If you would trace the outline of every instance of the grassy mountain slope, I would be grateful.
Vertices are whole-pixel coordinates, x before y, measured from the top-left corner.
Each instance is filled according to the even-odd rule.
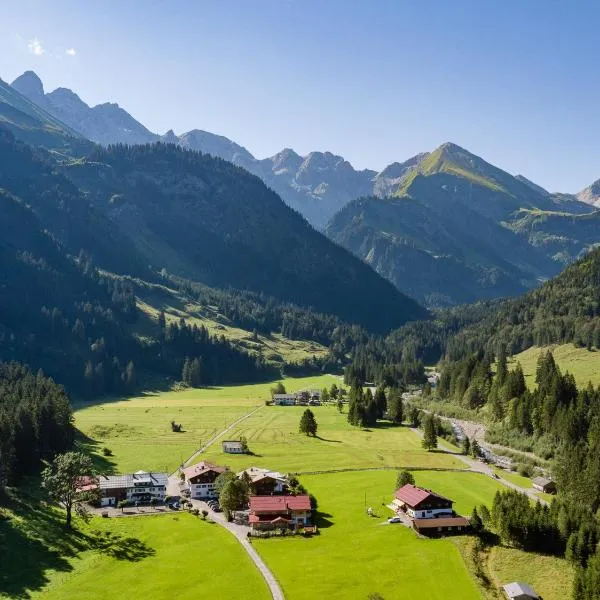
[[[418,300],[432,306],[442,306],[488,298],[516,295],[557,274],[563,266],[594,245],[596,239],[588,222],[596,218],[582,215],[592,209],[570,197],[554,196],[497,168],[454,144],[445,144],[426,157],[403,179],[393,199],[366,198],[350,203],[333,218],[326,230],[328,236],[371,264],[377,271]],[[564,218],[541,225],[541,218],[534,225],[522,219],[525,212],[565,213]]]

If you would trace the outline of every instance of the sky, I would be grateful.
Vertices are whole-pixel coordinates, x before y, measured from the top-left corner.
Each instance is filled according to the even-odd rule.
[[[0,0],[0,78],[10,83],[25,70],[34,70],[43,80],[46,91],[68,86],[90,105],[115,101],[151,130],[161,134],[172,128],[177,134],[196,128],[227,136],[261,159],[289,146],[301,154],[325,149],[343,156],[357,168],[380,169],[451,140],[515,175],[520,173],[552,191],[576,192],[600,177],[600,35],[600,1],[506,0],[411,0],[140,0],[88,2],[60,0]]]

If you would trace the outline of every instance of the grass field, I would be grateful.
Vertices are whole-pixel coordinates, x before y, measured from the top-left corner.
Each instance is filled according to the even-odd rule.
[[[209,523],[186,513],[106,519],[94,517],[88,525],[77,519],[74,528],[68,532],[64,526],[64,511],[45,503],[39,496],[38,481],[34,480],[23,486],[18,495],[10,494],[2,498],[2,517],[0,521],[0,598],[35,598],[39,596],[53,600],[127,599],[133,596],[157,599],[210,597],[215,598],[246,598],[262,600],[270,597],[266,584],[243,549],[232,535],[217,525]]]
[[[226,434],[229,439],[245,435],[254,456],[225,455],[218,442],[200,457],[236,469],[252,464],[286,472],[412,466],[417,484],[454,499],[457,512],[469,516],[474,505],[490,504],[501,483],[484,475],[463,471],[467,466],[451,453],[423,451],[420,438],[406,427],[381,426],[368,431],[351,427],[334,406],[313,407],[319,426],[318,437],[312,438],[297,433],[302,407],[264,406],[271,384],[166,392],[76,406],[75,422],[98,461],[118,472],[146,469],[173,469],[212,435],[258,406],[258,411]],[[161,600],[173,597],[268,598],[267,587],[235,539],[226,531],[186,514],[94,520],[90,526],[82,526],[81,538],[65,538],[57,528],[38,539],[49,518],[46,513],[37,515],[34,503],[23,523],[24,536],[7,537],[11,555],[29,557],[10,566],[27,574],[28,589],[52,599],[130,596],[134,585],[137,594]],[[366,598],[372,592],[387,598],[476,599],[482,595],[456,544],[447,539],[425,541],[403,526],[385,524],[396,481],[396,470],[381,470],[303,475],[299,479],[319,500],[319,535],[311,539],[286,538],[252,541],[283,587],[287,600],[299,600],[329,596],[342,599]],[[500,552],[494,566],[499,578],[524,578],[520,556],[507,549],[505,558]],[[288,391],[328,386],[340,379],[329,376],[284,380]],[[99,549],[90,542],[91,530],[112,532],[115,549],[128,552],[126,558]],[[551,569],[561,567],[534,555],[526,555],[539,562],[539,580],[551,580]],[[170,420],[183,424],[185,433],[171,433]],[[373,506],[378,518],[367,517],[365,507]],[[102,457],[102,447],[110,447],[114,456]],[[431,467],[453,468],[458,471],[431,471]],[[0,521],[1,542],[7,522]]]
[[[122,540],[114,546],[142,548],[142,559],[120,559],[103,552],[89,550],[70,560],[73,572],[49,573],[49,584],[40,595],[49,600],[87,600],[93,598],[127,599],[133,596],[151,598],[175,598],[191,599],[208,596],[215,598],[246,598],[260,600],[271,598],[266,584],[246,553],[232,535],[217,525],[186,514],[147,517],[133,517],[107,520],[96,517],[86,529],[108,532]],[[235,576],[226,576],[232,565],[235,565]],[[133,544],[128,538],[140,539],[141,544]]]
[[[312,539],[280,539],[256,540],[254,544],[278,578],[289,600],[302,600],[316,598],[356,599],[365,598],[371,593],[379,593],[385,598],[410,599],[414,598],[466,600],[480,598],[476,585],[469,574],[455,545],[449,540],[430,540],[417,538],[412,531],[401,525],[383,524],[391,512],[384,505],[392,501],[396,477],[396,472],[366,472],[302,476],[300,481],[319,499],[319,510],[323,512],[320,525],[320,535]],[[483,502],[489,505],[499,484],[490,478],[474,473],[444,473],[415,471],[416,483],[428,486],[455,499],[459,511],[469,514],[474,506]],[[365,506],[372,506],[378,518],[366,516]]]
[[[590,380],[594,386],[600,385],[600,352],[594,351],[589,351],[585,348],[577,348],[572,343],[541,348],[533,347],[513,357],[508,364],[513,364],[518,360],[522,366],[526,382],[530,389],[535,388],[535,376],[537,360],[542,351],[552,350],[556,362],[563,373],[568,371],[574,376],[578,386],[585,386]]]
[[[527,581],[544,600],[563,600],[571,597],[574,573],[572,568],[565,559],[544,555],[529,553],[516,549],[497,546],[491,550],[488,562],[488,568],[493,579],[494,584],[498,587],[512,581]]]
[[[312,408],[319,426],[317,438],[308,437],[298,432],[298,424],[305,407],[265,407],[237,426],[231,433],[234,440],[241,435],[245,436],[254,455],[224,455],[219,445],[209,448],[205,455],[207,460],[219,463],[223,461],[236,471],[251,465],[265,466],[285,472],[312,471],[351,468],[398,466],[466,468],[463,462],[451,455],[440,452],[428,452],[422,449],[420,438],[407,428],[382,425],[376,428],[363,430],[349,426],[346,413],[340,414],[334,406],[321,406]]]
[[[97,457],[104,469],[119,472],[133,472],[139,470],[166,470],[171,472],[211,437],[256,407],[264,406],[264,401],[270,397],[272,383],[203,389],[189,389],[181,391],[150,393],[138,397],[112,400],[93,404],[79,403],[75,405],[75,424],[84,436],[84,443]],[[321,388],[334,382],[339,383],[339,378],[327,375],[318,377],[298,378],[288,378],[283,381],[290,391],[314,387]],[[183,433],[172,433],[170,425],[172,420],[183,425]],[[106,458],[102,457],[103,447],[109,448],[114,455]],[[220,443],[214,447],[220,449]]]

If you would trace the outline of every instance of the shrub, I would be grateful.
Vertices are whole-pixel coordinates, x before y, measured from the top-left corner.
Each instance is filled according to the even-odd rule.
[[[107,457],[112,456],[113,454],[112,450],[107,447],[104,447],[102,451],[103,455]]]

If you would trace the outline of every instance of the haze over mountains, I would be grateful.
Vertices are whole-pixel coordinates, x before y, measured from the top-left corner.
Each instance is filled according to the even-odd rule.
[[[172,130],[161,136],[151,132],[115,103],[89,107],[72,91],[62,88],[46,94],[38,75],[28,71],[14,81],[12,87],[59,124],[65,122],[67,134],[75,132],[99,144],[165,142],[220,157],[258,176],[290,206],[337,243],[361,258],[402,291],[431,308],[496,297],[517,295],[553,276],[598,243],[598,222],[600,218],[594,207],[600,200],[600,186],[597,182],[577,195],[551,193],[521,175],[513,176],[450,142],[431,152],[422,153],[402,162],[394,162],[379,172],[372,170],[356,170],[343,157],[327,152],[312,152],[302,157],[289,147],[269,158],[257,159],[244,147],[222,136],[196,129],[177,136]]]

